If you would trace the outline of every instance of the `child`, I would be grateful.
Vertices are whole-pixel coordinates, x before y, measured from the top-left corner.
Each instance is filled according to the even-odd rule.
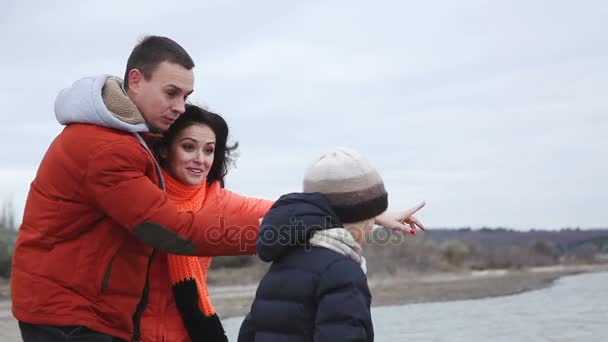
[[[374,168],[357,152],[344,148],[339,148],[321,156],[308,170],[304,179],[303,193],[293,193],[282,196],[272,207],[263,220],[258,240],[257,251],[261,260],[274,262],[260,283],[250,312],[241,326],[238,341],[373,341],[373,329],[370,311],[371,297],[367,283],[365,260],[362,255],[361,245],[370,234],[376,216],[387,209],[387,195],[381,178]]]

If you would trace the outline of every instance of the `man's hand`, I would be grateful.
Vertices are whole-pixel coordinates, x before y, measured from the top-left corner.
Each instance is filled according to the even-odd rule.
[[[383,227],[389,229],[399,230],[411,234],[416,234],[417,228],[425,231],[425,228],[421,221],[413,216],[415,213],[425,206],[426,202],[424,201],[413,207],[404,211],[386,212],[376,217],[375,224]]]

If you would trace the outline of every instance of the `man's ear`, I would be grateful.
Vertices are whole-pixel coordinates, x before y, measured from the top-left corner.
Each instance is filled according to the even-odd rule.
[[[131,69],[128,74],[128,88],[133,90],[137,92],[141,83],[144,79],[143,75],[139,69]]]

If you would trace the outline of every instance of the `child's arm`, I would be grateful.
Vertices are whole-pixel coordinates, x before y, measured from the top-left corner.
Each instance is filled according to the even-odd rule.
[[[350,260],[341,260],[331,265],[323,274],[318,285],[317,296],[319,300],[316,314],[314,340],[315,342],[332,341],[373,341],[373,329],[370,310],[371,298],[366,278],[359,266]]]

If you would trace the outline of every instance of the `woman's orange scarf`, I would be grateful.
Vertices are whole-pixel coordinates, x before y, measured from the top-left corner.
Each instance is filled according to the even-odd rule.
[[[210,300],[206,281],[211,262],[211,257],[198,257],[169,254],[168,259],[169,274],[176,303],[192,341],[228,341],[220,321],[214,310]],[[176,180],[163,169],[162,173],[166,183],[166,191],[170,199],[174,201],[179,212],[196,212],[200,210],[205,199],[206,185],[206,179],[198,185],[186,185]]]

